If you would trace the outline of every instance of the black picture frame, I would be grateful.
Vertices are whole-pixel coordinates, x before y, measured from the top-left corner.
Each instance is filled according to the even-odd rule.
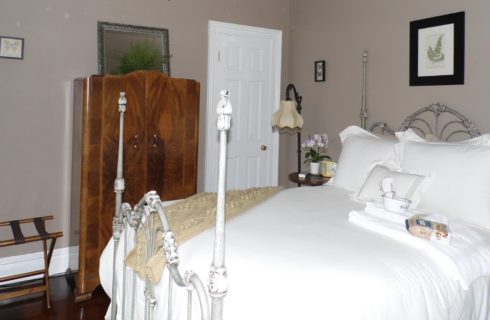
[[[314,81],[317,82],[324,82],[325,80],[325,62],[324,60],[314,61]]]
[[[465,22],[465,12],[454,13],[410,22],[410,77],[409,82],[411,86],[450,85],[464,84]]]
[[[0,58],[13,59],[22,60],[24,57],[24,38],[13,37],[5,36],[0,36]]]

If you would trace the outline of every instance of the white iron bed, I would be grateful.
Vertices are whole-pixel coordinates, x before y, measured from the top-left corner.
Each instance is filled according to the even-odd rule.
[[[385,140],[359,128],[348,128],[341,133],[343,148],[339,161],[338,174],[332,183],[323,187],[290,188],[280,192],[226,223],[226,265],[231,272],[227,278],[224,247],[224,190],[226,138],[231,110],[227,95],[223,93],[221,103],[218,107],[220,138],[220,174],[217,207],[217,228],[204,231],[178,247],[165,219],[165,205],[154,193],[149,192],[133,210],[127,205],[116,204],[114,240],[109,243],[101,259],[101,283],[114,302],[112,312],[105,318],[130,319],[352,319],[459,319],[490,320],[490,170],[481,164],[490,161],[490,137],[480,135],[474,124],[459,113],[443,105],[435,104],[415,112],[404,121],[401,129],[409,131],[397,134],[398,141]],[[363,209],[364,205],[358,198],[365,188],[373,161],[395,162],[420,174],[426,167],[437,174],[428,173],[433,183],[425,190],[431,197],[421,196],[420,205],[428,210],[448,207],[449,225],[454,227],[454,237],[467,231],[475,242],[454,254],[461,277],[425,251],[349,222],[349,212]],[[164,227],[163,243],[168,267],[159,283],[155,285],[138,279],[130,269],[124,266],[123,258],[134,242],[134,228],[142,228],[150,212],[160,214]],[[469,167],[464,169],[459,188],[453,172],[438,162],[439,156],[448,158],[449,164],[469,158]],[[461,143],[428,142],[414,134],[414,130],[427,133],[427,137],[446,140],[464,133],[474,138]],[[452,179],[459,196],[447,199],[439,194],[446,190],[451,197],[452,188],[447,189],[447,179]],[[395,134],[385,123],[379,122],[371,125],[370,130],[380,129],[384,133]],[[364,88],[360,124],[366,128],[367,113]],[[212,302],[208,302],[206,290],[199,278],[210,274],[208,289]],[[467,201],[468,191],[477,198],[462,212],[459,207]],[[148,253],[163,242],[149,240]],[[183,276],[179,271],[179,263],[187,270],[194,270]],[[364,80],[367,57],[363,54]],[[448,171],[452,177],[443,176]],[[449,115],[454,119],[444,120]]]

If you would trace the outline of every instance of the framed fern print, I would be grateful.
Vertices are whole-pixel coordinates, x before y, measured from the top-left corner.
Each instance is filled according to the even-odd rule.
[[[410,22],[410,86],[447,85],[451,85],[464,84],[464,36],[465,12],[458,12],[456,13],[424,19]]]

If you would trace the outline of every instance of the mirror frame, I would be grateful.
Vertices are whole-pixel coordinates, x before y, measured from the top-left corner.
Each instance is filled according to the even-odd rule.
[[[161,37],[162,49],[162,55],[165,59],[161,71],[170,76],[170,62],[169,39],[169,34],[168,29],[140,26],[130,25],[100,21],[98,21],[98,74],[106,74],[106,55],[108,49],[106,45],[106,31],[125,32],[135,33],[135,35],[142,33]]]

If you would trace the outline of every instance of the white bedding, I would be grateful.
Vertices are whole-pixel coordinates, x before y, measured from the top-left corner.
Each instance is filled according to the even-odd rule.
[[[392,239],[403,243],[423,252],[432,257],[439,266],[441,271],[445,273],[448,277],[455,279],[460,284],[463,289],[467,290],[472,283],[483,274],[490,274],[490,240],[487,236],[487,231],[475,228],[462,221],[454,219],[450,221],[450,240],[449,244],[439,243],[415,237],[406,230],[405,220],[416,213],[406,214],[400,214],[391,212],[384,209],[381,205],[377,206],[369,202],[363,211],[351,211],[349,214],[349,221],[364,228],[386,236]],[[447,224],[449,220],[445,216],[435,214],[426,216],[428,220],[437,221]]]
[[[226,224],[226,264],[228,271],[229,290],[224,302],[224,319],[230,320],[291,319],[386,319],[449,320],[453,319],[476,320],[490,319],[489,304],[490,275],[483,275],[470,285],[468,290],[463,290],[456,280],[448,278],[431,258],[419,250],[357,226],[347,221],[350,210],[361,210],[365,205],[349,199],[348,191],[334,186],[308,187],[286,189]],[[203,281],[207,281],[214,240],[214,228],[201,234],[180,246],[181,270],[195,270]],[[101,258],[101,282],[110,296],[112,253],[111,242]],[[164,288],[169,278],[165,275],[155,291],[159,301],[156,311],[156,319],[166,319],[166,294]],[[173,319],[185,319],[187,292],[177,287],[173,298],[176,309]],[[139,294],[138,314],[142,314],[143,294]],[[197,309],[192,315],[198,320]],[[485,233],[486,238],[490,241],[490,233]]]

